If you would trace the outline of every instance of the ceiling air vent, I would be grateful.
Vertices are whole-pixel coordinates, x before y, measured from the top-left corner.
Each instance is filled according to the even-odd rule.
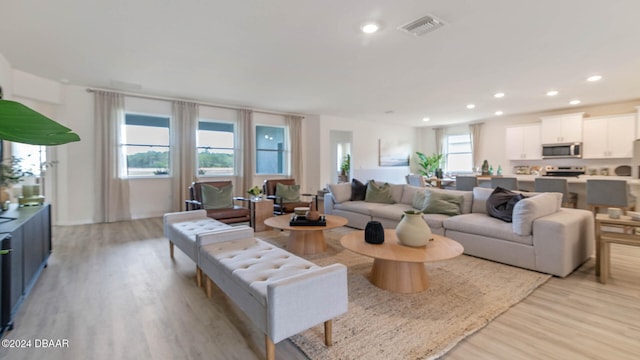
[[[416,36],[420,36],[437,29],[443,26],[445,23],[441,20],[431,15],[428,15],[421,18],[417,19],[399,27],[398,29],[409,34]]]

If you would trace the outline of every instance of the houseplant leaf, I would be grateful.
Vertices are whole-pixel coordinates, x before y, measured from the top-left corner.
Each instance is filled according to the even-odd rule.
[[[0,139],[35,145],[58,145],[81,140],[80,137],[70,129],[43,115],[17,102],[8,100],[0,100]]]

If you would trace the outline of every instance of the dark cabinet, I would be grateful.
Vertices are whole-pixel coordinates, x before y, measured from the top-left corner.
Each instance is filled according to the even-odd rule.
[[[0,294],[0,334],[13,327],[13,319],[20,306],[29,293],[46,264],[52,249],[51,242],[51,217],[49,204],[35,207],[18,207],[14,205],[8,210],[0,213],[0,245],[2,249],[12,249],[7,255],[0,255],[1,259],[0,268],[1,273]]]

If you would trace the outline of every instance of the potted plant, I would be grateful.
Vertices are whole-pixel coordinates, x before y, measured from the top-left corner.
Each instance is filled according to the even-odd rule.
[[[5,159],[0,162],[0,204],[4,204],[5,201],[9,200],[10,196],[9,197],[8,189],[12,184],[16,184],[20,182],[25,176],[32,175],[31,171],[26,171],[22,169],[21,163],[22,159],[12,156],[11,158]]]
[[[249,193],[254,201],[260,199],[262,193],[262,189],[261,188],[257,186],[253,186],[252,188],[248,189],[247,193]]]
[[[347,182],[349,177],[350,167],[350,154],[347,154],[343,159],[343,160],[340,166],[340,174],[339,178],[340,182]]]
[[[443,154],[434,154],[430,156],[426,156],[423,152],[416,152],[418,159],[418,163],[422,169],[419,170],[419,173],[425,176],[429,177],[433,177],[435,174],[437,169],[441,168],[441,163],[443,158]]]

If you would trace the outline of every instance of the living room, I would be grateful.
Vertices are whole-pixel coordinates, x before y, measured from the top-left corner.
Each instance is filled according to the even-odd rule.
[[[512,160],[505,151],[507,128],[528,124],[538,124],[541,117],[584,112],[584,119],[632,113],[636,120],[636,128],[640,129],[640,92],[637,85],[616,88],[617,81],[624,77],[635,79],[632,70],[638,58],[629,45],[633,40],[621,30],[625,26],[619,25],[616,35],[627,39],[627,47],[605,47],[606,39],[594,36],[592,47],[603,47],[602,55],[591,54],[581,47],[574,55],[559,51],[557,56],[572,61],[579,57],[594,56],[591,67],[581,64],[570,74],[563,74],[552,66],[556,59],[545,64],[558,82],[541,85],[537,80],[512,91],[501,81],[474,94],[475,98],[471,100],[466,91],[452,103],[457,91],[449,89],[429,92],[424,88],[424,97],[434,97],[433,109],[440,102],[457,107],[449,117],[428,114],[429,106],[411,106],[413,111],[402,111],[403,102],[396,99],[397,83],[388,88],[379,78],[361,84],[380,89],[360,98],[353,87],[337,83],[331,88],[318,86],[321,91],[307,97],[282,95],[258,102],[259,97],[230,87],[234,79],[223,79],[222,75],[206,69],[213,61],[193,61],[193,68],[203,69],[203,81],[188,91],[178,82],[173,86],[138,80],[147,76],[160,78],[163,71],[169,76],[172,70],[180,74],[182,70],[158,65],[159,73],[145,68],[151,58],[163,58],[162,63],[178,56],[154,52],[134,70],[128,72],[103,64],[96,53],[87,52],[75,57],[89,63],[95,62],[95,71],[110,74],[94,82],[76,80],[71,73],[53,73],[43,65],[25,58],[14,44],[0,42],[0,82],[6,99],[19,101],[69,127],[81,137],[82,141],[48,148],[48,155],[58,162],[50,173],[48,199],[52,204],[53,225],[64,231],[58,234],[77,234],[70,229],[76,226],[89,226],[96,223],[95,208],[101,192],[95,180],[95,161],[98,149],[93,145],[96,128],[93,89],[105,89],[125,94],[125,102],[129,111],[171,115],[171,100],[186,100],[199,103],[202,113],[226,114],[224,120],[237,121],[239,109],[253,109],[254,122],[265,125],[283,126],[285,115],[302,115],[302,173],[297,180],[303,192],[314,193],[337,181],[337,159],[333,158],[331,134],[334,130],[351,133],[351,177],[365,181],[371,178],[396,183],[403,182],[405,174],[418,172],[419,168],[414,159],[415,150],[430,154],[437,152],[435,128],[446,128],[446,135],[469,134],[468,123],[483,123],[477,155],[482,160],[487,159],[496,169],[500,165],[506,175],[513,174],[515,166],[574,165],[598,168],[632,165],[632,158],[592,159]],[[168,177],[158,176],[130,180],[130,198],[131,218],[146,221],[175,210],[171,200],[171,183]],[[331,52],[314,49],[321,41],[300,48],[299,56],[292,59],[291,72],[297,75],[301,84],[319,82],[318,76],[310,76],[315,66],[339,61],[325,55]],[[264,93],[278,93],[281,72],[235,61],[249,74],[244,87],[250,88],[254,86]],[[431,12],[438,14],[452,26],[473,15],[479,5],[471,5],[468,14],[433,10],[445,5],[435,3],[424,5],[409,4],[410,9],[394,16],[409,20],[419,14]],[[409,149],[410,166],[380,166],[380,147],[384,143],[398,143]],[[520,112],[505,111],[503,115],[494,115],[498,105],[507,106],[510,97],[519,102],[523,98],[530,98],[540,106]],[[474,74],[463,65],[456,64],[446,67],[439,62],[443,74],[465,73],[452,82],[460,88],[471,86],[460,78],[474,79]],[[362,115],[342,108],[332,112],[329,104],[337,98],[350,96],[362,103]],[[623,12],[602,4],[603,12],[615,16],[619,23],[626,24],[631,20],[619,13],[631,13],[638,8],[634,2],[625,2]],[[286,1],[276,4],[283,7],[277,10],[256,3],[247,16],[257,22],[262,16],[294,5]],[[349,72],[359,73],[358,62],[352,60],[346,68],[337,67],[335,77],[347,83],[363,81],[349,77]],[[596,281],[591,269],[582,269],[577,275],[586,282],[577,285],[595,291],[584,296],[597,297]],[[523,57],[536,57],[554,35],[545,33]],[[506,73],[504,77],[530,79],[539,77],[544,72],[539,69],[526,68],[517,73]],[[389,77],[403,78],[402,86],[421,83],[420,78],[408,79],[416,74],[404,74],[396,68],[389,72]],[[355,42],[363,48],[363,54],[382,45],[357,33]],[[274,43],[254,44],[257,53],[272,61],[269,49]],[[29,31],[19,27],[18,33],[24,31],[25,44],[36,47],[42,46]],[[190,47],[202,47],[204,42],[175,41],[175,47],[185,51]],[[559,85],[562,100],[551,100],[542,92]],[[250,183],[260,186],[266,178],[287,176],[252,174]],[[585,95],[580,105],[570,105],[571,91]],[[602,74],[603,79],[596,83],[587,82],[586,78],[595,72]],[[11,5],[19,18],[29,16],[19,5]],[[408,55],[426,61],[424,55],[402,48]],[[607,63],[607,56],[619,51],[621,58]],[[383,30],[390,31],[403,23],[387,23]],[[495,10],[507,5],[497,0],[491,4]],[[246,189],[236,185],[236,195],[246,195]],[[501,99],[492,98],[499,89],[507,94]],[[606,97],[592,94],[603,89],[611,94]],[[465,108],[469,100],[476,103],[476,110]],[[193,271],[184,264],[178,266],[185,274]],[[82,11],[80,4],[73,4],[70,12]],[[323,92],[332,95],[313,103],[310,98],[320,99]],[[310,57],[314,59],[303,66],[297,63]],[[339,9],[341,5],[331,4],[326,11]],[[632,275],[627,275],[622,282],[634,282]],[[357,30],[361,20],[350,20]],[[510,53],[502,53],[504,57],[516,62]],[[238,175],[221,178],[237,181]],[[243,36],[237,42],[246,44],[247,38]],[[431,117],[430,123],[422,120],[427,114]],[[420,102],[419,98],[411,98],[409,103]],[[587,306],[599,306],[596,299]],[[554,287],[562,292],[561,285],[554,283]],[[569,12],[563,7],[563,20]],[[479,56],[470,50],[468,57]],[[222,85],[208,85],[218,80]],[[478,57],[478,62],[486,62],[485,58]],[[622,289],[625,294],[635,289]],[[342,16],[329,14],[339,19],[344,20]],[[69,35],[65,32],[56,37],[64,37]],[[287,87],[296,88],[293,81]],[[633,260],[628,260],[633,269]],[[208,92],[210,87],[217,91]],[[478,114],[468,115],[477,110]]]

